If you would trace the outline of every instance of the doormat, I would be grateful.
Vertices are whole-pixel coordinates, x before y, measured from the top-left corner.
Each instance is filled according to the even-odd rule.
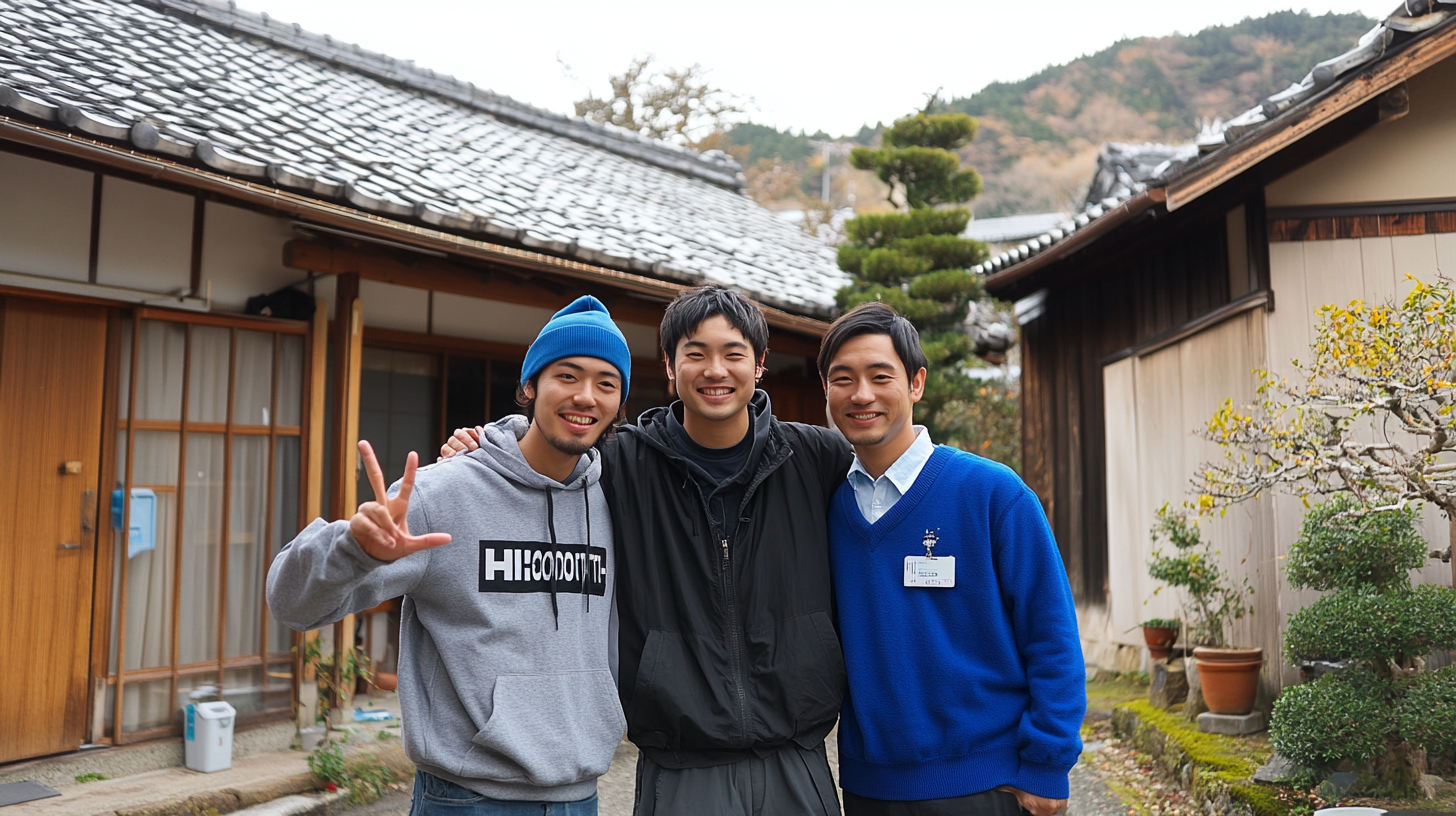
[[[0,807],[51,797],[60,796],[59,792],[39,783],[29,780],[12,783],[0,784]]]

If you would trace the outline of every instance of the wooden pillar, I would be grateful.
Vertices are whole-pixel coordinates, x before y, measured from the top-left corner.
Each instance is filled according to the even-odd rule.
[[[327,300],[317,297],[309,338],[308,369],[308,413],[305,419],[305,459],[303,512],[301,522],[306,524],[323,513],[323,474],[326,446],[324,429],[327,386],[327,360],[329,321]],[[314,664],[304,659],[307,648],[320,637],[317,629],[295,635],[294,663],[295,697],[299,728],[312,726],[317,720],[319,702]]]
[[[342,274],[337,277],[337,299],[333,331],[334,343],[334,415],[332,448],[334,467],[331,496],[331,518],[345,518],[351,516],[357,507],[358,427],[359,388],[362,356],[363,310],[359,294],[359,278],[357,274]],[[352,688],[345,688],[343,670],[346,657],[353,649],[356,617],[350,614],[334,625],[334,655],[332,684],[336,691],[330,722],[339,723],[352,721]]]

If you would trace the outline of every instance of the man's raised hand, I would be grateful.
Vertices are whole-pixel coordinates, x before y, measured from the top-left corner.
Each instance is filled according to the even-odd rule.
[[[409,533],[407,521],[408,508],[419,459],[413,450],[408,456],[400,490],[397,496],[389,498],[382,470],[369,442],[362,439],[358,444],[368,479],[377,500],[362,503],[350,521],[350,532],[365,552],[379,561],[391,562],[415,552],[448,544],[452,537],[445,533],[431,533],[415,537]]]

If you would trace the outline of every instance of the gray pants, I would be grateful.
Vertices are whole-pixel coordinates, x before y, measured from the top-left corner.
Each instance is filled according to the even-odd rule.
[[[659,766],[644,755],[639,755],[637,768],[635,816],[839,816],[840,810],[836,789],[823,743],[816,748],[807,750],[791,745],[765,758],[754,757],[731,764],[701,768],[670,769]]]

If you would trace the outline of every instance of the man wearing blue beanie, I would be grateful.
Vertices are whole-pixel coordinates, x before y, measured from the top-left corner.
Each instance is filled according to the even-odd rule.
[[[269,571],[268,599],[273,615],[298,630],[314,629],[402,594],[399,675],[406,753],[417,767],[412,816],[512,814],[524,812],[596,816],[596,779],[606,771],[627,726],[617,691],[613,617],[617,564],[597,442],[619,423],[630,384],[630,351],[602,302],[586,295],[553,315],[526,355],[516,399],[525,412],[485,426],[475,452],[416,470],[417,456],[410,452],[403,479],[389,490],[368,441],[359,442],[365,468],[378,501],[364,502],[351,520],[314,521],[277,555]]]

